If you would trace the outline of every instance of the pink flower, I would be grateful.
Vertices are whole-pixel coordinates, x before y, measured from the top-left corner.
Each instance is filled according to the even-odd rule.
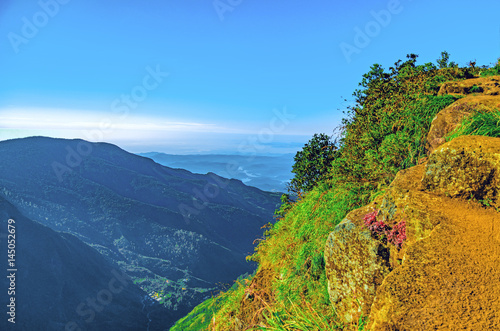
[[[373,211],[373,212],[366,214],[364,218],[364,223],[366,226],[370,226],[372,223],[376,221],[376,216],[378,215],[378,211]]]
[[[392,229],[388,226],[381,220],[377,222],[378,211],[374,211],[369,213],[364,216],[364,224],[372,233],[376,238],[381,238],[383,235],[387,236],[388,242],[393,243],[399,250],[403,244],[406,239],[406,223],[404,220],[395,225]]]
[[[388,240],[398,248],[401,248],[402,245],[406,239],[406,222],[403,220],[394,226],[391,231],[387,233]]]

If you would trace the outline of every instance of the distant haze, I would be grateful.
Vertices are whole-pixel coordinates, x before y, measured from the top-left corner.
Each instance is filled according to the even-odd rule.
[[[138,154],[152,159],[158,163],[169,167],[185,169],[195,173],[205,174],[212,172],[220,176],[227,178],[234,178],[240,180],[248,186],[253,186],[265,191],[281,192],[285,192],[287,184],[292,177],[292,169],[294,154],[286,154],[279,156],[259,156],[227,155],[171,155],[162,153],[151,152]]]

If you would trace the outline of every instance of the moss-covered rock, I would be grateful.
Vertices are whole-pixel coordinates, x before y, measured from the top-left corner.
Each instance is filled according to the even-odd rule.
[[[458,127],[465,118],[472,115],[476,112],[488,112],[496,109],[500,109],[500,96],[490,96],[484,95],[474,96],[470,95],[458,100],[451,105],[440,111],[433,120],[426,139],[426,144],[427,156],[438,147],[446,142],[446,139],[449,134]]]
[[[477,136],[461,136],[439,147],[429,158],[422,182],[425,188],[429,191],[453,197],[463,197],[468,198],[472,197],[498,206],[498,200],[500,180],[500,139],[496,138]]]
[[[460,81],[453,81],[444,83],[440,88],[439,95],[452,94],[465,96],[458,100],[451,105],[440,111],[433,120],[426,140],[426,148],[428,156],[439,146],[446,142],[446,137],[456,128],[460,125],[463,119],[478,111],[483,112],[487,112],[496,109],[500,109],[500,76],[491,76],[493,77],[471,79]]]
[[[367,317],[377,289],[386,275],[390,272],[389,255],[387,247],[377,240],[373,239],[369,230],[354,223],[348,219],[360,213],[357,209],[353,215],[349,214],[346,219],[336,226],[334,230],[327,239],[325,250],[326,273],[328,280],[328,290],[331,302],[339,318],[346,324],[358,319],[362,315]]]
[[[431,127],[427,136],[426,149],[429,154],[439,146],[446,142],[446,136],[449,134],[461,123],[462,119],[470,115],[478,105],[467,101],[463,99],[461,99],[439,112],[433,120],[431,124]]]
[[[368,316],[377,291],[385,277],[395,268],[400,266],[407,247],[413,243],[429,235],[442,218],[442,215],[430,214],[425,206],[424,194],[421,190],[420,180],[424,165],[422,165],[400,172],[385,194],[379,197],[369,205],[352,211],[346,217],[330,234],[327,240],[325,250],[326,273],[330,300],[340,320],[346,323],[358,320],[360,316]],[[377,220],[383,221],[390,229],[403,220],[406,224],[406,241],[401,249],[387,242],[387,238],[378,236],[371,232],[364,224],[364,218],[369,212],[378,211]]]
[[[440,88],[438,95],[451,94],[462,94],[479,93],[483,93],[487,95],[500,95],[500,76],[490,76],[492,77],[470,79],[459,81],[452,81],[444,83]]]

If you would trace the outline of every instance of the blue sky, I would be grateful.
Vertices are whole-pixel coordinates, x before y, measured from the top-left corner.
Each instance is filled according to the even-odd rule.
[[[419,54],[419,63],[434,62],[445,49],[460,66],[475,58],[478,64],[492,64],[500,55],[500,4],[498,0],[472,2],[460,1],[392,0],[388,1],[262,0],[135,1],[57,0],[25,1],[1,0],[0,12],[0,140],[36,135],[112,142],[132,152],[159,151],[169,153],[203,153],[256,151],[261,154],[295,152],[315,133],[324,132],[330,134],[339,125],[343,110],[352,102],[352,93],[371,64],[380,63],[386,68],[409,53]]]

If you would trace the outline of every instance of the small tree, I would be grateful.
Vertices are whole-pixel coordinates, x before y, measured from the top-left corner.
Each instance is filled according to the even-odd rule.
[[[292,171],[295,175],[291,181],[289,187],[289,191],[297,194],[297,193],[309,191],[320,181],[328,178],[330,171],[331,164],[336,154],[337,148],[331,137],[325,134],[314,134],[313,138],[305,145],[303,149],[296,154],[294,160],[295,162],[292,168]]]
[[[449,53],[447,51],[443,51],[442,53],[441,51],[441,58],[437,59],[437,62],[439,69],[457,67],[457,64],[454,62],[448,62],[450,57]]]

